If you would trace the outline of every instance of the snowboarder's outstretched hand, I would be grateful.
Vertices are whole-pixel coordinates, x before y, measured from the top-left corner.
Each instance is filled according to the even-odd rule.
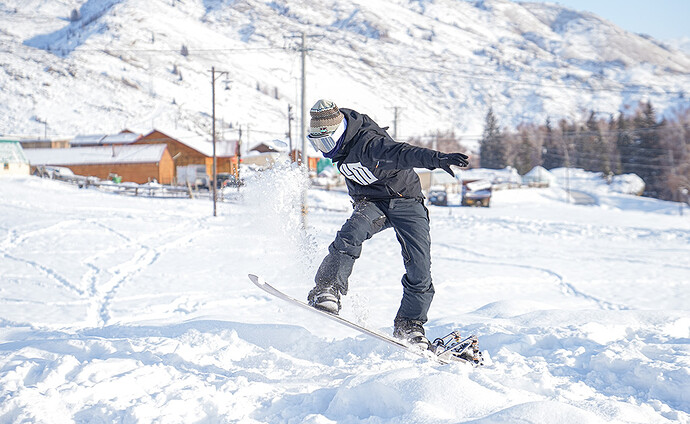
[[[469,156],[462,153],[441,153],[439,160],[439,167],[447,172],[454,177],[455,175],[453,171],[449,166],[454,165],[461,167],[467,167],[469,164]]]

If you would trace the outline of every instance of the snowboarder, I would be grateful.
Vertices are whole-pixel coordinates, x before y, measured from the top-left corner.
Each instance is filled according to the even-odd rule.
[[[426,349],[430,345],[423,328],[434,293],[431,276],[429,215],[423,201],[420,181],[413,168],[442,169],[454,176],[451,166],[467,167],[469,163],[468,156],[462,153],[444,153],[395,141],[368,116],[346,108],[339,109],[332,101],[321,99],[310,110],[311,118],[308,139],[326,158],[331,158],[346,179],[349,194],[353,200],[354,212],[338,232],[315,276],[315,286],[308,295],[308,301],[311,306],[337,315],[341,309],[340,297],[348,292],[348,281],[355,261],[360,255],[363,242],[384,229],[393,228],[401,247],[406,272],[402,279],[403,297],[394,322],[394,336]]]

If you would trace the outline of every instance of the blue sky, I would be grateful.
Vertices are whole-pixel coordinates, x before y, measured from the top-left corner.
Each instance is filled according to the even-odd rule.
[[[686,37],[690,37],[690,0],[559,0],[520,0],[520,2],[539,2],[556,3],[576,10],[593,12],[601,17],[614,23],[624,29],[632,32],[648,34],[660,40],[665,40]]]

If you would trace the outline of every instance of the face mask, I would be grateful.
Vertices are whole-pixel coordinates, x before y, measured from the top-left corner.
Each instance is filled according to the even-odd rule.
[[[315,149],[320,151],[324,153],[328,153],[334,149],[338,141],[343,134],[345,129],[343,123],[341,122],[337,129],[332,133],[328,135],[324,135],[314,136],[310,134],[307,137],[307,138]]]

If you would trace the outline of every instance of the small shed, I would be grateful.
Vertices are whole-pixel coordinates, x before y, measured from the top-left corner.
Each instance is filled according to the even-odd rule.
[[[9,140],[0,140],[0,175],[29,175],[30,171],[30,166],[29,161],[26,156],[19,141]]]
[[[77,147],[66,149],[26,149],[26,154],[32,167],[41,166],[60,166],[70,168],[74,174],[86,176],[94,176],[103,179],[107,179],[111,173],[122,176],[122,181],[145,183],[155,180],[162,184],[171,184],[173,177],[173,160],[165,144],[153,144],[151,145],[124,145]]]

